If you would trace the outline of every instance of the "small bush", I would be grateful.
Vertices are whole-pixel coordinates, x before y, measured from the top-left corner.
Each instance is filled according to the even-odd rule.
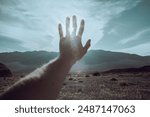
[[[136,85],[136,83],[131,83],[133,82],[127,84],[131,85]]]
[[[20,75],[20,78],[23,78],[24,76],[25,75]]]
[[[80,81],[77,82],[82,83],[84,82],[80,80]]]
[[[73,81],[77,81],[77,79],[73,79]]]
[[[95,76],[100,76],[100,73],[98,72],[96,72],[91,75]]]
[[[110,81],[119,81],[115,78],[111,78]]]
[[[78,89],[77,93],[78,92],[82,92],[82,89]]]
[[[72,76],[71,78],[70,76],[69,80],[73,80]]]
[[[128,86],[128,83],[122,82],[121,81],[120,86]]]
[[[63,83],[63,85],[68,85],[65,83]]]

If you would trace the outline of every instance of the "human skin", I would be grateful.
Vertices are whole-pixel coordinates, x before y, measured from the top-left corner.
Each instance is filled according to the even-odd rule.
[[[79,30],[77,34],[76,35],[77,29],[77,20],[76,16],[73,16],[72,19],[73,25],[72,23],[73,28],[73,32],[71,34],[69,29],[70,27],[70,19],[68,16],[66,19],[66,33],[65,37],[64,35],[61,24],[58,25],[59,37],[60,35],[59,49],[60,53],[58,57],[54,60],[44,65],[40,68],[37,69],[31,73],[20,80],[12,86],[0,96],[0,99],[9,100],[46,100],[57,99],[57,97],[67,74],[73,65],[79,60],[86,54],[88,49],[90,46],[90,39],[86,42],[85,46],[83,46],[81,41],[83,32],[84,30],[84,20],[81,20],[81,22]]]

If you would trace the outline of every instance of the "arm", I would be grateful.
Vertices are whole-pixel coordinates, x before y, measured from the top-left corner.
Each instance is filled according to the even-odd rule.
[[[77,25],[76,16],[73,16],[73,31],[71,35],[69,31],[70,23],[70,18],[67,17],[66,20],[66,35],[64,38],[62,27],[60,23],[58,26],[59,33],[60,37],[60,41],[59,46],[60,53],[59,57],[43,66],[40,68],[39,68],[15,84],[3,94],[0,98],[3,99],[56,99],[58,94],[60,90],[65,77],[74,63],[80,59],[85,55],[87,51],[90,46],[90,41],[89,39],[84,47],[83,47],[81,42],[81,38],[84,30],[84,20],[82,20],[80,26],[78,34],[76,36]]]

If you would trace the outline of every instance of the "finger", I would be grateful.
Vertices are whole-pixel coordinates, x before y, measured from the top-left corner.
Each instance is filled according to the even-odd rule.
[[[59,23],[58,28],[60,39],[64,37],[63,36],[62,25],[60,24]]]
[[[84,23],[85,25],[84,20],[82,20],[80,26],[78,34],[79,37],[83,37],[82,36],[84,29]]]
[[[77,25],[77,19],[75,15],[73,17],[73,22],[72,20],[73,24],[73,29],[72,36],[74,37],[76,35]]]
[[[89,39],[86,43],[84,47],[85,52],[88,50],[91,44],[89,43],[91,43],[91,39]]]
[[[66,19],[66,36],[69,36],[70,34],[69,27],[70,29],[70,18],[68,16]]]

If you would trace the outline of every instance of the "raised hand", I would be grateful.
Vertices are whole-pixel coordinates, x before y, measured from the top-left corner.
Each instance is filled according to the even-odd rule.
[[[66,19],[66,35],[64,36],[62,28],[62,25],[60,24],[59,23],[58,27],[60,38],[59,48],[60,50],[60,57],[67,60],[71,60],[74,63],[78,60],[82,58],[86,53],[88,49],[90,46],[90,40],[91,42],[90,38],[86,43],[85,46],[83,46],[81,41],[83,32],[84,30],[84,25],[85,23],[83,19],[81,22],[80,27],[78,33],[79,34],[76,34],[77,28],[77,20],[76,16],[73,16],[72,20],[73,24],[72,23],[73,29],[72,33],[70,33],[70,19],[68,16]]]
[[[70,25],[70,18],[67,17],[66,20],[66,36],[63,35],[62,27],[60,23],[58,29],[59,29],[60,41],[60,57],[44,65],[40,68],[39,68],[28,75],[24,77],[24,78],[17,82],[12,86],[5,92],[1,95],[0,94],[0,99],[12,99],[10,100],[17,99],[42,99],[56,99],[58,95],[64,80],[67,74],[71,68],[74,63],[85,55],[87,51],[90,46],[90,40],[87,41],[85,46],[82,45],[81,40],[84,29],[84,20],[81,21],[80,27],[77,35],[76,36],[77,25],[76,16],[73,16],[73,31],[70,35],[70,29],[69,31]]]

